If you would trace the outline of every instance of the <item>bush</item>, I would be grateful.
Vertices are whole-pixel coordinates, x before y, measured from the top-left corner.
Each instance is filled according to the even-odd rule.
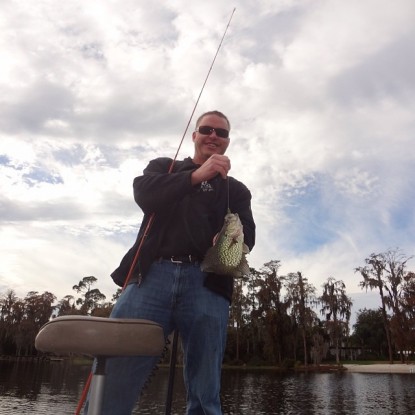
[[[285,359],[282,361],[281,368],[284,369],[291,369],[295,367],[296,361],[293,359]]]

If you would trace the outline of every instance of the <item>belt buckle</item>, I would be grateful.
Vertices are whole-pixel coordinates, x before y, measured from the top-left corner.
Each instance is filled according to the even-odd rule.
[[[183,262],[184,261],[176,260],[175,261],[174,256],[171,256],[170,261],[173,263],[178,264],[182,264]]]

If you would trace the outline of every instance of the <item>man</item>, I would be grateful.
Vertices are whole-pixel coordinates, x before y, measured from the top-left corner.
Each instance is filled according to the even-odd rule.
[[[187,392],[187,415],[221,415],[220,394],[221,366],[224,354],[230,301],[232,297],[233,283],[232,277],[221,275],[207,274],[201,271],[200,263],[223,224],[228,205],[232,213],[238,213],[244,228],[245,242],[251,250],[255,241],[255,225],[251,210],[251,194],[244,184],[228,176],[231,166],[229,158],[224,154],[229,144],[230,123],[225,115],[218,111],[210,111],[199,117],[192,135],[195,149],[193,158],[177,161],[169,174],[172,159],[160,158],[151,161],[142,175],[134,179],[134,198],[145,215],[136,243],[124,257],[119,267],[112,274],[114,281],[122,285],[129,270],[149,217],[154,213],[154,222],[143,244],[131,283],[125,289],[114,307],[111,318],[140,318],[155,321],[163,327],[166,338],[176,328],[179,332],[182,340],[184,361],[184,379]],[[158,359],[149,357],[108,358],[103,410],[104,415],[126,415],[131,413],[142,388]]]

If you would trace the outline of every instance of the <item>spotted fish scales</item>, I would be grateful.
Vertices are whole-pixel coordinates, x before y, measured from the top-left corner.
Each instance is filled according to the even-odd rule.
[[[224,224],[216,239],[214,246],[209,249],[201,265],[201,269],[205,272],[210,272],[221,275],[229,275],[235,277],[241,277],[249,274],[249,267],[245,255],[249,253],[249,249],[244,242],[243,226],[238,215],[233,213],[228,212],[224,220]]]

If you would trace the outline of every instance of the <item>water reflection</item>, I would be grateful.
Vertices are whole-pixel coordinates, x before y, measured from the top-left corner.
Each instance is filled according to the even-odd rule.
[[[301,373],[279,374],[271,371],[259,372],[250,372],[224,373],[223,386],[223,405],[225,414],[283,414],[288,415],[300,414],[304,415],[321,414],[352,415],[350,414],[402,415],[415,413],[415,387],[412,376],[408,374],[370,374],[348,373]]]
[[[348,415],[355,414],[372,415],[404,415],[415,414],[415,392],[414,375],[408,374],[310,373],[295,373],[283,374],[270,370],[224,370],[222,382],[222,392],[223,412],[227,415],[253,414],[258,415],[282,414],[287,415],[324,415],[329,414]],[[35,414],[44,415],[52,413],[60,415],[73,414],[89,373],[89,366],[79,366],[65,362],[18,362],[0,361],[0,414]],[[134,415],[151,415],[164,414],[168,379],[168,370],[160,369],[142,398],[140,408],[135,410]],[[182,415],[185,411],[185,393],[181,374],[179,369],[176,378],[172,415]]]
[[[18,362],[0,361],[0,414],[74,414],[77,400],[80,395],[89,370],[86,366],[75,366],[67,362],[45,362],[23,361]]]

